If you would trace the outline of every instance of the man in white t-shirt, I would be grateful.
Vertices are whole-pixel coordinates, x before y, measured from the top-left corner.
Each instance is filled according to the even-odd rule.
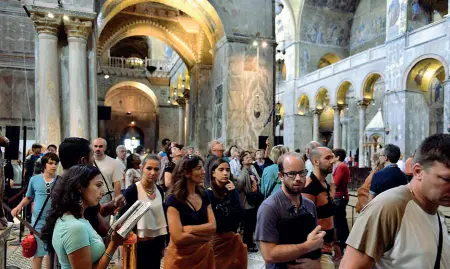
[[[416,153],[413,168],[413,178],[409,184],[390,189],[376,196],[362,211],[354,225],[346,243],[348,246],[340,266],[341,269],[367,269],[372,268],[381,269],[438,268],[445,269],[450,268],[450,238],[443,214],[438,212],[439,206],[450,207],[450,134],[436,134],[425,139]]]
[[[104,195],[100,203],[101,204],[111,201],[113,197],[121,194],[121,185],[120,183],[124,177],[123,166],[121,162],[106,155],[105,152],[107,145],[106,140],[102,138],[95,138],[92,145],[94,152],[94,164],[98,167],[106,182],[104,182]]]

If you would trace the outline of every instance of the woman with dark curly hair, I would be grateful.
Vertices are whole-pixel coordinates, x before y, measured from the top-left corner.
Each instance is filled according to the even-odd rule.
[[[239,269],[246,269],[248,261],[246,247],[237,231],[240,223],[244,216],[244,210],[241,205],[239,197],[239,193],[231,180],[231,173],[229,163],[223,159],[218,159],[213,164],[211,170],[211,188],[208,188],[207,193],[216,219],[217,227],[216,234],[213,238],[212,243],[215,259],[216,269],[226,269],[230,268]]]
[[[42,230],[42,239],[49,250],[56,253],[63,269],[77,268],[90,269],[106,269],[116,249],[123,243],[124,239],[114,232],[108,247],[105,252],[105,246],[102,239],[84,217],[84,208],[91,207],[97,205],[103,196],[103,180],[98,169],[92,166],[76,165],[65,171],[56,183],[52,191],[52,203],[46,219],[46,223]]]
[[[207,196],[200,184],[203,182],[205,172],[202,159],[194,155],[187,155],[180,161],[176,165],[172,176],[173,184],[172,190],[166,201],[170,236],[170,242],[166,252],[166,256],[164,262],[164,269],[183,269],[187,268],[204,269],[215,269],[214,255],[211,244],[211,240],[216,231],[216,224],[214,214]]]

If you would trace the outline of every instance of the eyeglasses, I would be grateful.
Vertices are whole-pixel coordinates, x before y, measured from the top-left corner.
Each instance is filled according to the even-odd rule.
[[[297,171],[292,171],[284,173],[283,174],[287,177],[291,179],[294,179],[298,174],[301,177],[306,177],[307,173],[308,175],[308,171],[306,168],[305,170]]]

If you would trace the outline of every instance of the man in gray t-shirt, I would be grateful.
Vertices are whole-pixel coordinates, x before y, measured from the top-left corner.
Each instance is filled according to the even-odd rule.
[[[278,161],[279,171],[279,177],[282,183],[282,188],[272,195],[263,202],[258,210],[256,232],[256,240],[260,242],[261,252],[266,263],[266,268],[274,269],[277,268],[285,268],[280,264],[295,260],[299,264],[309,265],[313,267],[320,268],[320,260],[298,259],[308,253],[321,248],[323,244],[323,238],[326,232],[320,231],[321,227],[317,226],[314,230],[309,233],[306,242],[300,242],[297,244],[280,244],[279,236],[280,232],[277,228],[279,221],[299,214],[310,213],[314,216],[317,224],[317,213],[314,203],[308,199],[301,196],[301,192],[305,186],[307,171],[305,165],[300,155],[294,152],[290,152],[281,156]]]

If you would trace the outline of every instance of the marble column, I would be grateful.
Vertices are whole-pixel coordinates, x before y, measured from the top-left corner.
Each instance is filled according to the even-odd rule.
[[[185,112],[186,100],[185,98],[177,98],[177,102],[179,105],[179,110],[178,108],[179,115],[178,136],[178,140],[177,142],[181,144],[185,144],[185,118],[186,116]]]
[[[358,167],[360,168],[364,168],[365,166],[364,162],[365,158],[364,149],[364,134],[365,128],[366,122],[365,124],[366,118],[366,110],[369,103],[369,101],[365,99],[363,100],[357,101],[357,102],[359,109],[359,152],[358,159],[359,159],[358,163]]]
[[[345,150],[348,156],[348,153],[349,155],[347,142],[348,124],[348,120],[344,119],[340,122],[342,123],[342,127],[341,148]]]
[[[188,101],[187,100],[185,107],[185,133],[184,140],[186,144],[190,144],[191,143],[189,139],[190,135],[190,120],[189,122],[190,116],[190,106]]]
[[[333,148],[341,148],[341,139],[340,116],[341,110],[344,108],[340,105],[333,107],[334,113],[334,121],[333,140]]]
[[[444,117],[443,124],[444,124],[443,128],[443,132],[445,133],[449,133],[450,123],[450,80],[446,80],[444,83]]]
[[[59,70],[58,47],[58,29],[61,19],[56,17],[52,19],[42,14],[32,13],[31,18],[35,24],[38,34],[38,52],[39,56],[36,65],[36,69],[40,71],[37,74],[36,102],[39,103],[39,110],[36,116],[38,125],[36,127],[37,137],[39,137],[39,142],[47,145],[52,144],[60,145],[61,139],[61,118],[60,95],[60,79]]]
[[[97,73],[97,63],[96,42],[96,38],[95,33],[91,33],[91,39],[93,43],[92,47],[89,53],[88,81],[89,85],[89,107],[90,129],[90,136],[91,140],[98,137],[98,96]]]
[[[313,111],[313,140],[319,142],[320,138],[319,135],[320,135],[319,131],[320,119],[320,115],[322,111],[323,110],[317,109]]]
[[[65,23],[69,46],[69,74],[70,124],[70,136],[75,137],[80,137],[89,139],[90,135],[89,127],[89,107],[87,81],[87,39],[93,24],[89,21],[81,21],[77,18]]]

